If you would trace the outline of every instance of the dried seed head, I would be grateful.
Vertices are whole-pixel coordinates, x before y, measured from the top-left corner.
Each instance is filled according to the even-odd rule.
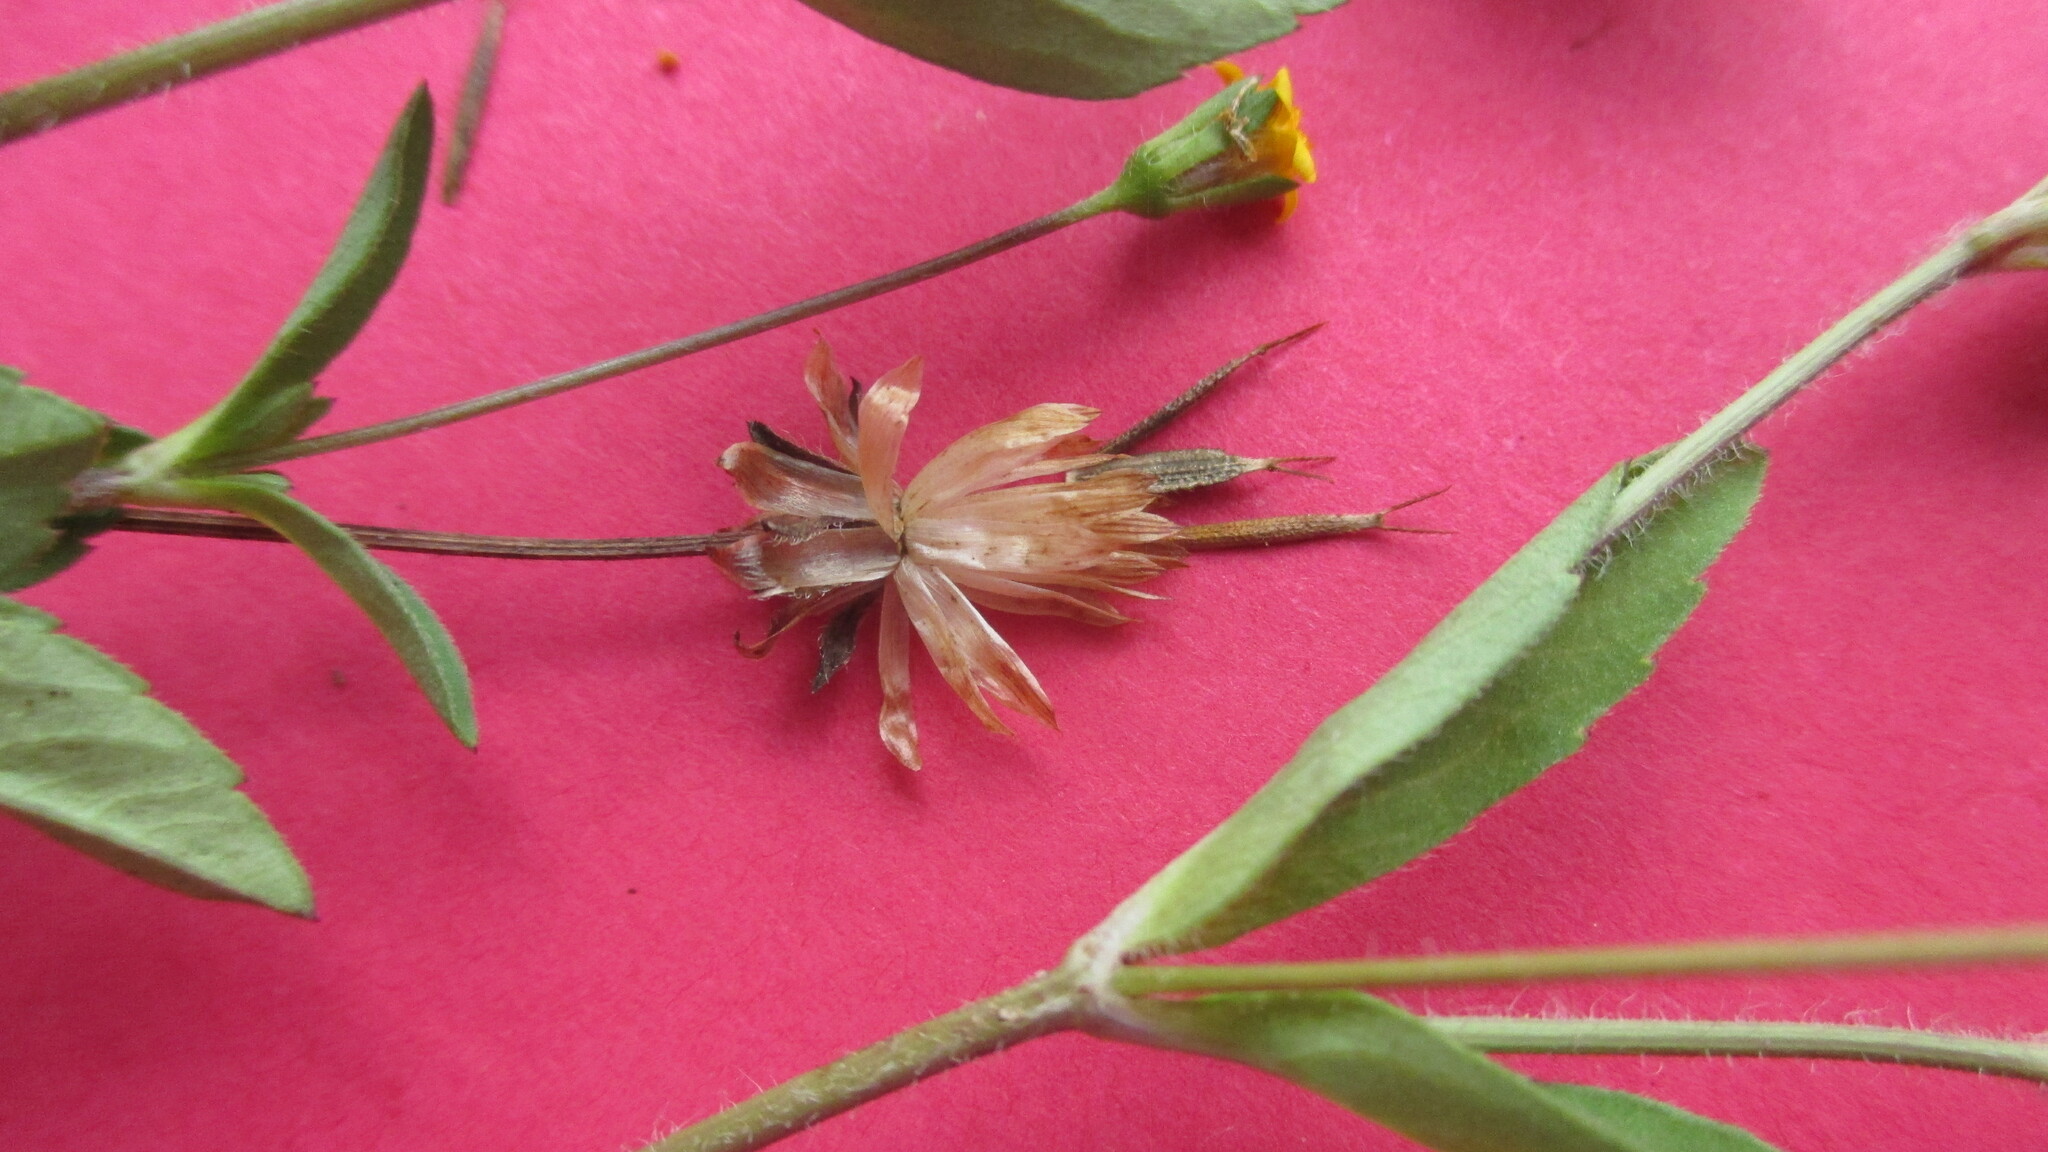
[[[849,660],[863,613],[879,607],[878,657],[883,703],[878,725],[883,744],[909,769],[921,766],[910,696],[910,652],[920,639],[949,686],[987,727],[1007,734],[997,704],[1052,725],[1053,712],[1044,690],[982,611],[1054,615],[1103,626],[1127,622],[1105,597],[1156,598],[1131,586],[1183,564],[1187,548],[1237,547],[1388,528],[1383,512],[1360,516],[1298,516],[1183,529],[1148,509],[1160,496],[1328,457],[1244,458],[1213,449],[1189,449],[1123,457],[1107,454],[1083,430],[1099,413],[1077,404],[1041,404],[968,433],[931,459],[906,485],[894,480],[905,429],[922,384],[920,362],[912,361],[862,388],[838,370],[822,341],[806,364],[805,380],[832,437],[830,452],[812,451],[761,424],[750,424],[750,440],[729,447],[719,461],[758,516],[705,553],[743,588],[778,607],[763,638],[750,643],[736,636],[741,651],[759,657],[796,623],[814,616],[825,618],[813,691],[821,689]],[[1153,431],[1247,358],[1240,358],[1125,436],[1126,441]],[[1255,350],[1257,356],[1306,332]]]

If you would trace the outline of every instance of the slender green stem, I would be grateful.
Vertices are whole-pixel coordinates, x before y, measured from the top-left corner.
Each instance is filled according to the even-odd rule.
[[[43,131],[56,125],[309,42],[445,0],[285,0],[52,77],[0,94],[0,143]]]
[[[383,441],[448,425],[558,394],[752,336],[906,287],[1018,246],[1114,208],[1116,204],[1105,191],[1076,204],[952,252],[897,271],[696,334],[515,387],[404,418],[332,434],[299,440],[267,451],[219,458],[208,462],[208,471],[233,472],[274,465],[285,461]]]
[[[2048,926],[2028,925],[1986,929],[1920,931],[1807,938],[1724,941],[1674,945],[1516,951],[1399,958],[1254,965],[1142,965],[1121,968],[1114,981],[1115,990],[1128,996],[1250,990],[1345,988],[1752,973],[1826,968],[1941,965],[2048,959]]]
[[[1620,493],[1601,539],[1592,552],[1600,552],[1737,443],[1759,423],[1866,340],[1918,304],[1956,282],[1988,254],[2048,225],[2048,205],[2032,190],[2012,206],[1987,219],[1866,301],[1663,455]]]
[[[642,1152],[742,1152],[760,1148],[856,1106],[966,1062],[1028,1040],[1070,1027],[1077,1013],[1077,997],[1069,978],[1057,972],[1044,974],[1007,991],[973,1003],[776,1086],[647,1146]]]
[[[1462,1043],[1496,1054],[1733,1056],[1865,1060],[1974,1072],[2048,1083],[2048,1044],[1893,1028],[1762,1021],[1680,1021],[1562,1018],[1427,1016],[1427,1023]]]

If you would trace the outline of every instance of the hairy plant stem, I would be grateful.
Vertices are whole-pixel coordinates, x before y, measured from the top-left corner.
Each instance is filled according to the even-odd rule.
[[[1122,967],[1109,979],[1118,995],[1347,987],[1363,984],[1463,983],[1579,976],[1617,976],[1963,962],[2048,956],[2048,928],[2025,927],[1974,931],[1890,933],[1806,940],[1728,942],[1660,948],[1582,949],[1323,964]],[[648,1146],[641,1152],[737,1152],[758,1149],[839,1113],[952,1067],[1029,1039],[1105,1020],[1075,969],[1067,965],[785,1082]],[[1749,1021],[1675,1021],[1477,1016],[1424,1016],[1425,1021],[1459,1042],[1498,1054],[1744,1056],[1877,1061],[1988,1073],[2048,1083],[2048,1045],[1891,1028]],[[1201,974],[1202,980],[1160,980],[1170,974]]]
[[[221,457],[207,462],[208,472],[225,473],[267,467],[286,461],[397,438],[456,423],[568,391],[765,332],[921,282],[1016,247],[1118,207],[1106,190],[1070,206],[949,253],[878,277],[692,335],[511,388],[400,419],[296,441],[266,451]]]
[[[312,41],[446,0],[285,0],[0,94],[0,143],[30,135],[72,120]]]
[[[1489,1053],[1504,1054],[1729,1056],[1862,1060],[1974,1072],[2048,1083],[2048,1044],[1895,1028],[1786,1022],[1649,1020],[1459,1016],[1427,1016],[1426,1022],[1452,1038]]]
[[[1753,973],[1860,967],[1945,965],[2048,959],[2048,926],[2028,925],[1985,929],[1916,931],[1806,938],[1723,941],[1670,945],[1516,951],[1340,961],[1246,965],[1140,965],[1121,968],[1112,983],[1118,993],[1129,996],[1259,990],[1346,988]]]
[[[1980,267],[1985,258],[2048,226],[2048,204],[2037,187],[2004,210],[1978,223],[1962,236],[1863,303],[1672,448],[1625,487],[1619,495],[1600,539],[1589,553],[1598,555],[1709,465],[1741,441],[1751,429],[1873,335],[1928,298]]]
[[[642,1152],[743,1152],[765,1146],[868,1101],[972,1060],[1073,1025],[1083,1003],[1071,976],[1060,969],[948,1013],[771,1088],[646,1147]]]

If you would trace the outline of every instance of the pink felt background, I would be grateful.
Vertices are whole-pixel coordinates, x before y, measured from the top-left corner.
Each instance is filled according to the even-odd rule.
[[[48,1150],[615,1150],[1048,965],[1119,898],[1216,821],[1608,463],[1677,436],[1939,241],[2048,173],[2048,29],[2029,0],[1360,0],[1247,62],[1292,65],[1325,176],[1284,227],[1253,211],[1161,222],[1104,220],[820,323],[857,374],[928,357],[909,456],[1034,401],[1091,402],[1116,428],[1236,352],[1317,319],[1331,326],[1190,417],[1163,443],[1340,456],[1328,485],[1273,476],[1179,507],[1192,518],[1367,508],[1450,483],[1414,520],[1458,531],[1201,558],[1136,625],[1109,634],[1037,619],[1005,625],[1059,706],[1063,731],[990,737],[919,667],[927,772],[908,777],[879,748],[871,650],[816,700],[802,644],[752,664],[729,647],[762,613],[701,561],[558,566],[397,557],[469,653],[485,738],[474,756],[447,738],[365,621],[299,557],[274,546],[122,536],[28,598],[131,664],[236,758],[315,878],[321,922],[168,896],[0,822],[0,1148]],[[1763,435],[1778,452],[1765,501],[1651,683],[1600,725],[1588,749],[1402,874],[1235,948],[1237,956],[1327,956],[2048,918],[2048,708],[2042,705],[2048,524],[2048,277],[1969,283],[1808,395]],[[1127,148],[1213,89],[1203,76],[1126,103],[1080,104],[995,90],[893,54],[788,1],[520,0],[465,201],[428,207],[412,261],[367,333],[325,378],[339,428],[486,391],[668,338],[926,257],[1066,203],[1107,180]],[[460,2],[311,47],[0,149],[0,356],[41,384],[160,433],[199,412],[244,370],[319,262],[408,88],[425,76],[448,112],[480,13]],[[751,416],[817,438],[797,369],[809,335],[792,329],[464,427],[292,466],[302,496],[335,517],[478,532],[603,535],[690,532],[743,517],[713,458]],[[827,1124],[792,1149],[1222,1150],[1404,1146],[1328,1104],[1246,1070],[1066,1037],[983,1062]],[[2048,1108],[2036,1087],[1951,1073],[1832,1064],[1550,1059],[1521,1066],[1653,1094],[1756,1129],[1791,1152],[2037,1148]],[[2010,1035],[2048,1029],[2048,974],[1976,972],[1433,993],[1428,1007],[1931,1023]],[[0,85],[12,85],[233,12],[237,0],[4,0]]]

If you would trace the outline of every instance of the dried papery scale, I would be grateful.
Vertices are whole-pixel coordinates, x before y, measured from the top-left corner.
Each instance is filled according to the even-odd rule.
[[[1294,541],[1384,528],[1384,514],[1290,517],[1186,528],[1150,510],[1157,497],[1329,457],[1248,458],[1205,447],[1131,456],[1108,452],[1082,432],[1100,413],[1073,404],[1040,404],[969,433],[933,457],[905,486],[895,480],[904,431],[922,387],[922,362],[913,359],[862,390],[840,371],[822,339],[806,361],[805,382],[824,417],[834,450],[815,452],[757,421],[718,461],[760,516],[707,553],[736,583],[777,608],[760,640],[734,639],[744,654],[763,657],[796,623],[825,616],[814,692],[850,660],[861,618],[878,608],[883,705],[878,727],[884,744],[906,768],[921,767],[909,690],[910,636],[914,630],[947,682],[988,729],[1007,734],[996,703],[1053,725],[1053,707],[1029,669],[982,615],[983,610],[1059,616],[1105,626],[1128,622],[1109,597],[1157,599],[1134,586],[1183,563],[1187,550]],[[1157,430],[1244,364],[1314,329],[1257,348],[1185,392],[1112,444],[1125,448]]]

